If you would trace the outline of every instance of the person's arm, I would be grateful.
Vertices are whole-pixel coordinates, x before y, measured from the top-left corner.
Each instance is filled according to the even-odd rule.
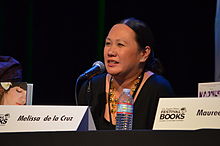
[[[78,99],[77,97],[78,103],[78,105],[88,105],[87,89],[88,87],[88,81],[85,81],[82,85],[79,90]]]

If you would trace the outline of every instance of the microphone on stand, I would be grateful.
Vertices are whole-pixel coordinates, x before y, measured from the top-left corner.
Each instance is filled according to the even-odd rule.
[[[88,80],[95,76],[96,75],[97,75],[104,72],[105,71],[105,67],[103,63],[100,61],[95,61],[97,62],[93,63],[92,67],[79,76],[77,79],[75,87],[75,101],[76,105],[78,105],[77,92],[77,85],[79,80],[82,79],[88,79]],[[88,87],[87,92],[90,92],[90,80],[89,83]]]
[[[101,61],[97,61],[93,64],[92,68],[89,69],[79,76],[80,79],[91,79],[92,77],[105,71],[105,67],[103,63]]]

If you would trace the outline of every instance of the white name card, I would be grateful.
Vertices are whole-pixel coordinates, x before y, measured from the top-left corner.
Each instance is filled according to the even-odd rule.
[[[198,83],[198,97],[220,97],[220,82],[210,82],[208,83]]]
[[[78,131],[95,130],[95,127],[90,110],[87,106],[31,106],[27,105],[21,106],[17,106],[4,105],[0,106],[0,132],[23,132],[46,131]]]
[[[220,128],[220,98],[160,98],[159,101],[155,119],[154,123],[153,130],[193,130],[205,128],[218,129]]]

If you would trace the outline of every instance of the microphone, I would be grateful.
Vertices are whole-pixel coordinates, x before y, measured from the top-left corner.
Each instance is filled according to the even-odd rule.
[[[81,79],[90,79],[96,75],[105,71],[105,67],[103,63],[100,61],[96,61],[90,69],[86,71],[77,78],[75,88],[75,102],[77,106],[78,104],[77,91],[78,81]],[[88,92],[90,92],[90,82],[89,80],[89,85],[87,91]]]
[[[79,76],[80,79],[90,79],[96,75],[101,73],[105,71],[105,67],[103,63],[100,61],[96,61],[90,69],[89,69]]]

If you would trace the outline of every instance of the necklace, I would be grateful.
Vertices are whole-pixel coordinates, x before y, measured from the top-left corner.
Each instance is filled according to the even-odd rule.
[[[116,88],[113,87],[113,79],[111,76],[109,88],[108,98],[109,114],[111,124],[112,122],[112,114],[114,115],[116,113],[117,109],[118,102],[119,98],[116,97]],[[140,85],[143,78],[143,72],[134,82],[132,88],[131,86],[132,97],[134,98],[137,91]]]

